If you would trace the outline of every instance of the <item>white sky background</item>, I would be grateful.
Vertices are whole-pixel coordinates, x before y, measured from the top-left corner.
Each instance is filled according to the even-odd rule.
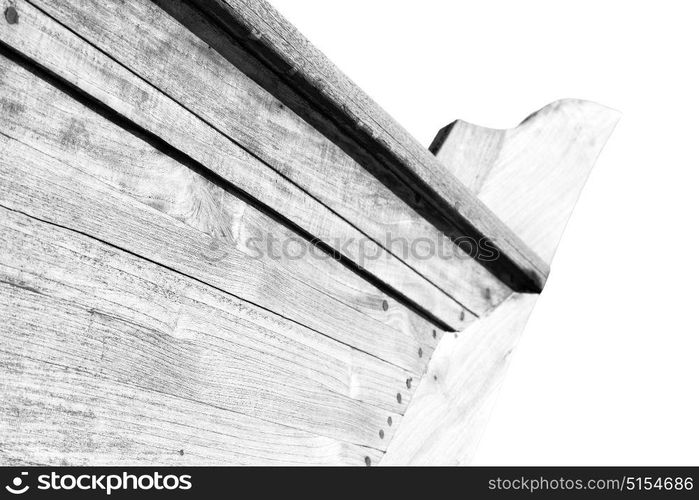
[[[698,305],[699,209],[699,2],[542,1],[270,0],[291,22],[423,144],[428,145],[439,128],[457,118],[487,127],[508,128],[551,101],[566,97],[590,99],[620,110],[625,114],[595,167],[571,219],[552,266],[552,274],[519,345],[474,464],[699,465],[699,332]]]

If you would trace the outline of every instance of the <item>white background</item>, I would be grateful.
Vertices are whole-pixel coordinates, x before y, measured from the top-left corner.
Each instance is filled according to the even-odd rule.
[[[568,96],[592,100],[623,111],[623,117],[602,154],[586,186],[554,259],[550,279],[515,353],[498,402],[475,459],[474,464],[613,465],[699,465],[699,331],[697,315],[699,182],[699,16],[694,2],[527,1],[273,0],[273,4],[334,62],[426,146],[440,127],[457,118],[494,128],[508,128],[551,101]]]

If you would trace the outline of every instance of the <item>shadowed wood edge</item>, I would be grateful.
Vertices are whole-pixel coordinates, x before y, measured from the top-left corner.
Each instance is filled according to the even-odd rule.
[[[501,280],[517,291],[536,292],[541,291],[549,271],[548,265],[541,259],[511,230],[425,148],[333,64],[272,7],[265,0],[193,0],[196,5],[223,26],[236,41],[274,71],[281,80],[292,86],[308,100],[309,104],[327,115],[340,129],[342,133],[381,161],[387,170],[414,189],[430,212],[444,225],[443,231],[452,239],[465,238],[486,239],[498,249],[500,256],[494,261],[479,261]],[[411,206],[414,201],[405,199]]]
[[[492,129],[457,120],[440,130],[429,149],[466,186],[470,189],[531,248],[549,265],[569,217],[595,161],[615,127],[620,117],[620,112],[593,102],[575,99],[563,99],[554,102],[527,117],[519,126],[509,129]]]
[[[619,112],[588,101],[567,99],[552,103],[526,118],[518,127],[508,130],[489,129],[458,120],[439,131],[430,148],[463,183],[471,188],[550,262],[566,224],[591,169],[620,117]],[[538,298],[537,294],[515,294],[462,333],[445,335],[440,341],[399,428],[382,461],[381,465],[466,465],[472,460],[495,402],[512,354]]]

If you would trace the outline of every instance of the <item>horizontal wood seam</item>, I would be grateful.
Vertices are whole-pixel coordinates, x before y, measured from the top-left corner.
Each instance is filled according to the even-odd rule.
[[[84,232],[61,225],[6,206],[0,203],[0,208],[6,210],[20,214],[29,218],[73,233],[78,234],[125,253],[146,261],[163,268],[171,272],[192,280],[226,295],[232,296],[236,299],[259,308],[295,324],[312,331],[332,341],[346,346],[358,352],[361,352],[374,358],[382,362],[403,370],[407,370],[406,369],[373,353],[365,351],[342,341],[329,336],[326,334],[313,328],[265,307],[240,297],[227,291],[163,264],[140,255]],[[0,132],[0,134],[12,141],[16,140]]]
[[[193,30],[200,28],[199,22],[181,18],[185,14],[179,11],[179,3],[168,0],[152,0],[159,6],[199,37],[211,35],[213,39],[202,38],[203,43],[212,44],[211,48],[218,51],[221,56],[235,66],[256,84],[265,90],[281,103],[287,106],[295,113],[362,167],[366,161],[384,168],[380,161],[350,137],[342,137],[343,145],[335,140],[340,131],[335,122],[328,118],[316,103],[307,99],[284,80],[279,78],[273,67],[264,60],[257,57],[249,48],[237,42],[223,24],[209,13],[193,5],[186,7],[196,13],[210,26],[219,31],[229,46],[235,45],[237,50],[232,51],[238,55],[245,53],[246,63],[254,65],[256,71],[260,68],[260,74],[248,72],[229,56],[214,45],[218,43],[219,37]],[[381,242],[380,238],[372,237],[358,225],[338,213],[338,216],[345,220],[358,231],[370,238],[380,247],[400,261],[422,278],[436,287],[440,291],[463,307],[467,311],[478,316],[488,311],[492,305],[482,310],[477,307],[469,307],[469,301],[459,297],[462,290],[457,290],[441,282],[438,276],[430,276],[430,272],[408,259],[403,258]],[[385,184],[395,197],[405,203],[404,199],[395,192],[398,188],[402,191],[413,190],[399,178],[393,178],[400,186],[391,186]],[[327,126],[337,129],[334,134],[327,134]],[[364,162],[360,159],[355,158],[357,151],[361,151]],[[269,78],[274,79],[273,88],[270,88]],[[351,143],[351,146],[343,146],[344,142]],[[377,179],[378,184],[385,182]],[[370,168],[366,169],[371,176]],[[407,204],[408,208],[415,209]]]
[[[147,130],[73,84],[4,42],[0,41],[0,52],[15,61],[21,60],[32,72],[56,86],[114,123],[145,140],[158,149],[188,166],[196,165],[197,171],[220,186],[225,183],[225,189],[232,190],[236,195],[296,233],[307,241],[312,242],[336,260],[393,299],[442,330],[453,331],[452,327],[436,316],[427,309],[378,277],[367,271],[350,259],[324,242],[320,241],[307,231],[294,222],[220,176],[156,134]],[[278,172],[255,153],[160,88],[154,86],[148,81],[78,33],[49,14],[30,0],[25,0],[33,7],[110,60],[182,108],[255,159],[274,171],[287,182],[330,211],[335,216],[383,248],[381,244],[368,236],[359,228],[282,173]],[[451,299],[469,314],[478,317],[477,313],[462,304],[407,263],[396,257],[400,261],[428,284],[441,292],[447,300]]]
[[[548,266],[503,223],[428,152],[405,132],[403,138],[397,138],[377,121],[355,98],[361,97],[379,117],[397,129],[403,131],[381,108],[372,101],[307,41],[285,22],[283,29],[293,30],[303,47],[295,51],[307,64],[299,64],[272,40],[269,32],[283,39],[285,34],[278,32],[244,1],[217,0],[213,2],[204,2],[197,0],[196,4],[214,18],[218,18],[231,36],[277,75],[281,79],[322,110],[342,130],[382,161],[386,168],[419,192],[433,211],[446,219],[452,225],[449,236],[453,239],[460,237],[487,238],[500,250],[500,256],[496,262],[478,261],[516,291],[540,293],[549,271]],[[427,175],[419,170],[426,170],[430,178],[445,178],[451,190],[455,190],[458,199],[446,199],[448,193],[440,192],[439,186],[432,186],[423,178]],[[332,68],[330,77],[311,75],[306,66],[319,67],[307,57],[307,51]],[[262,10],[273,12],[276,17],[282,18],[266,1],[256,0],[254,4]],[[373,121],[373,125],[364,123],[348,105],[358,109]],[[342,90],[333,78],[352,88],[354,95]],[[343,94],[339,97],[328,94],[328,88]],[[475,216],[471,221],[462,211]],[[390,140],[380,137],[386,134],[390,136]],[[243,15],[238,9],[250,11]],[[295,45],[284,39],[289,46]],[[417,170],[411,163],[419,165]]]
[[[111,380],[110,378],[88,373],[92,377],[109,381],[113,383],[134,388],[140,391],[156,393],[164,395],[168,397],[190,402],[207,407],[214,408],[221,411],[228,412],[245,416],[246,418],[255,419],[311,435],[315,433],[308,430],[299,428],[279,421],[268,420],[259,416],[254,416],[227,408],[214,405],[210,403],[186,397],[168,392],[160,391],[154,388],[144,387],[137,384]],[[34,358],[30,356],[22,355],[20,356],[38,363],[56,366],[60,368],[74,370],[78,372],[83,371],[74,367],[48,361],[44,359]],[[366,444],[343,441],[352,445],[370,449],[385,454],[385,451]],[[4,353],[13,356],[17,354],[0,349]],[[332,440],[338,438],[328,438]],[[319,433],[314,435],[321,436]]]

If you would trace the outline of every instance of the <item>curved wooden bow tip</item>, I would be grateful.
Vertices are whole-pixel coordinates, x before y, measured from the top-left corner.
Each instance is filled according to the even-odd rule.
[[[554,102],[530,115],[516,127],[509,129],[494,129],[482,127],[458,120],[440,130],[429,148],[441,161],[527,244],[535,250],[544,261],[550,263],[569,217],[592,167],[620,117],[620,112],[593,102],[574,99],[562,99]]]

